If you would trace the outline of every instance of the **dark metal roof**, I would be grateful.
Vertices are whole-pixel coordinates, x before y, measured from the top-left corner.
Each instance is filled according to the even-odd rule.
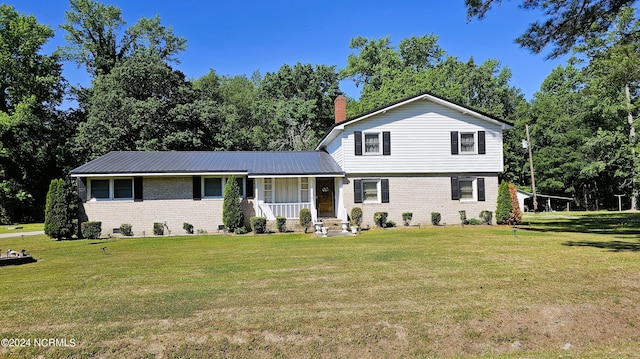
[[[169,173],[175,174],[196,173],[247,173],[254,176],[265,175],[343,175],[344,173],[340,167],[330,155],[322,151],[286,151],[256,152],[240,151],[234,152],[208,151],[115,151],[107,154],[72,170],[71,175],[112,174],[133,174],[152,173],[156,174]]]

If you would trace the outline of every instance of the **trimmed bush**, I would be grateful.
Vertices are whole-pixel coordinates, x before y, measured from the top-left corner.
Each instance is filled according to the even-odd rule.
[[[266,217],[259,217],[255,216],[250,218],[250,223],[253,230],[255,234],[259,234],[267,232],[266,231],[266,225],[267,221]]]
[[[101,232],[101,222],[99,221],[86,221],[88,222],[83,222],[81,225],[81,233],[83,237],[83,238],[92,239],[96,239],[100,238]]]
[[[375,212],[373,217],[375,225],[382,228],[386,227],[387,220],[388,214],[387,212]]]
[[[236,228],[241,227],[244,220],[240,196],[240,190],[236,181],[236,177],[232,174],[226,181],[224,189],[223,210],[223,223],[228,232],[234,232]]]
[[[352,226],[360,226],[362,222],[363,217],[363,213],[361,208],[359,207],[353,207],[351,211],[350,221]]]
[[[386,222],[386,226],[387,228],[396,227],[397,225],[394,221],[390,220]]]
[[[276,219],[277,226],[278,232],[282,233],[286,232],[286,218],[281,216],[277,216]]]
[[[410,223],[412,219],[412,212],[405,212],[401,214],[403,215],[402,216],[403,222],[405,226],[409,226]]]
[[[312,217],[310,209],[306,208],[301,208],[299,214],[299,223],[304,230],[304,233],[307,233],[307,231],[312,221]]]
[[[482,223],[482,221],[478,219],[474,218],[472,218],[467,220],[467,224],[474,225],[481,225]]]
[[[49,189],[46,197],[44,230],[47,235],[58,240],[63,239],[70,239],[74,233],[74,229],[73,220],[77,212],[77,200],[71,184],[61,179],[53,179],[50,183]]]
[[[246,234],[247,232],[246,228],[243,226],[239,227],[237,227],[234,231],[235,234],[239,235]]]
[[[130,224],[121,224],[119,228],[120,232],[121,235],[128,236],[133,236],[132,227],[132,225]]]
[[[183,228],[187,234],[193,234],[194,232],[194,226],[192,224],[185,222],[183,224]]]
[[[466,214],[466,210],[463,210],[459,211],[460,218],[462,225],[468,224],[468,222]]]
[[[481,211],[479,216],[482,223],[483,224],[491,225],[492,223],[493,212],[485,210],[483,211]]]
[[[163,223],[158,222],[154,222],[153,227],[153,231],[154,235],[160,235],[158,236],[164,235],[164,227]]]
[[[441,218],[441,214],[438,212],[431,212],[431,221],[432,225],[437,226],[440,224]]]

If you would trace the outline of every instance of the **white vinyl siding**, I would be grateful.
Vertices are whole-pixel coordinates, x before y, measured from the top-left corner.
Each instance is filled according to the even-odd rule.
[[[342,143],[342,152],[343,170],[347,173],[468,173],[476,172],[495,173],[503,171],[502,129],[500,125],[489,122],[426,100],[420,100],[347,125],[341,135],[329,144],[327,148],[332,148],[337,143]],[[390,156],[356,156],[354,150],[354,131],[359,131],[363,134],[389,131],[393,139],[393,150]],[[451,131],[474,134],[474,154],[458,155],[451,155]],[[485,131],[485,142],[486,154],[477,154],[478,131]]]

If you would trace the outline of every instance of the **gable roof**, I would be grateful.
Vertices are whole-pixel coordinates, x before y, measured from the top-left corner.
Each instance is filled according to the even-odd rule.
[[[72,170],[71,175],[75,177],[83,176],[144,175],[162,175],[166,174],[183,175],[214,174],[245,174],[258,177],[267,175],[280,176],[314,175],[319,176],[343,176],[344,172],[331,156],[322,151],[232,151],[114,151],[98,158]]]
[[[398,107],[420,100],[428,100],[446,107],[488,122],[494,124],[500,125],[502,129],[511,129],[513,125],[511,123],[495,118],[488,114],[472,108],[449,100],[426,91],[419,94],[404,98],[394,102],[374,109],[359,115],[334,124],[327,133],[321,140],[317,146],[316,150],[322,149],[324,145],[336,138],[341,131],[348,125],[365,119]]]

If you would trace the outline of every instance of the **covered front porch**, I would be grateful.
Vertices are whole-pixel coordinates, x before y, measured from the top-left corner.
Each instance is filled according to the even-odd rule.
[[[301,208],[309,208],[312,218],[315,223],[322,218],[336,218],[346,221],[347,217],[343,202],[342,189],[343,177],[295,176],[266,176],[264,177],[254,177],[255,190],[255,215],[265,217],[269,220],[274,220],[279,216],[289,219],[298,219]]]

